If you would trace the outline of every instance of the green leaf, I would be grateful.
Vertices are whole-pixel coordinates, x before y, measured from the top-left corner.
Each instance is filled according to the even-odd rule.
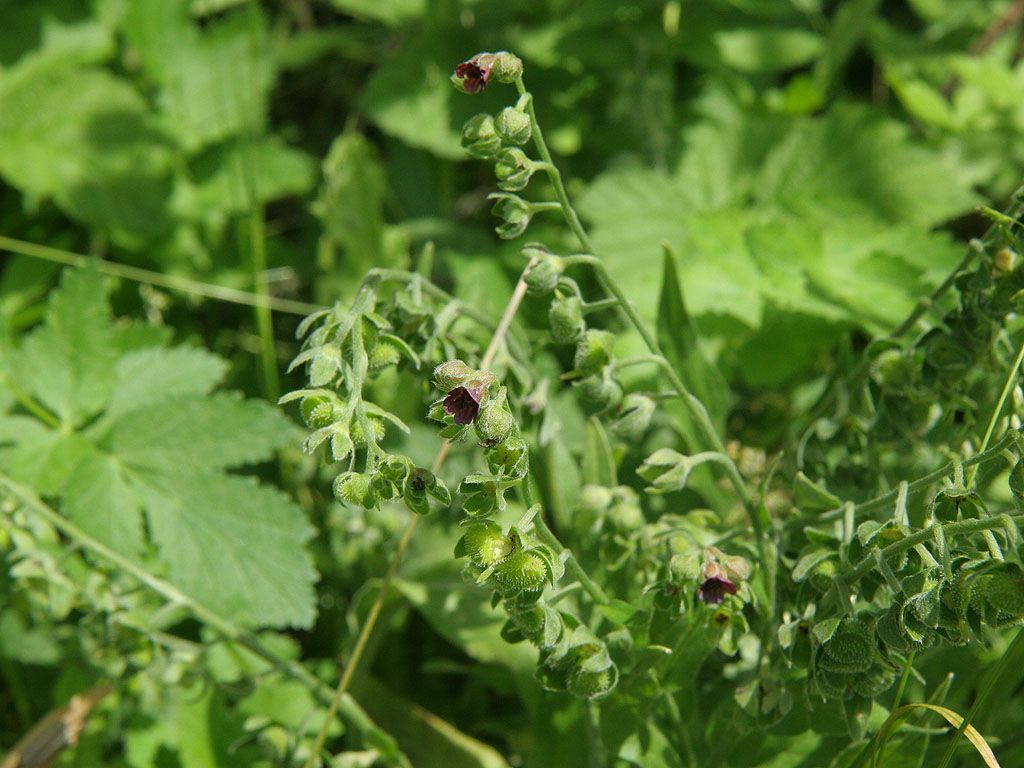
[[[686,309],[679,281],[674,257],[669,248],[663,250],[663,265],[661,295],[659,300],[657,328],[659,344],[666,358],[687,387],[705,405],[713,422],[721,426],[729,406],[729,391],[727,383],[717,368],[705,358],[700,348],[697,330]]]
[[[243,399],[239,393],[218,393],[204,398],[188,397],[161,401],[124,415],[117,420],[104,442],[124,462],[138,468],[160,469],[172,467],[200,470],[212,468],[229,468],[266,460],[276,449],[296,437],[294,426],[276,409],[263,402]]]
[[[384,266],[384,227],[383,205],[387,188],[384,173],[374,148],[361,134],[351,131],[342,134],[335,139],[323,163],[323,183],[312,210],[323,224],[325,242],[330,246],[343,248],[346,261],[354,272],[362,272],[374,266]]]
[[[205,395],[220,383],[227,371],[227,363],[221,358],[202,349],[181,346],[169,349],[155,348],[144,348],[125,355],[118,360],[115,371],[116,381],[107,412],[108,417],[117,416],[169,398],[191,395]]]
[[[183,145],[191,151],[231,136],[257,134],[263,127],[267,105],[267,96],[273,80],[272,59],[265,55],[269,42],[263,14],[256,5],[211,22],[201,32],[189,16],[188,3],[183,0],[135,0],[128,4],[123,24],[124,32],[147,72],[161,87],[160,106]]]
[[[44,324],[28,336],[6,363],[7,372],[11,379],[53,412],[67,425],[76,425],[100,411],[114,385],[113,369],[116,358],[103,280],[98,273],[90,270],[65,270],[60,287],[50,295]]]
[[[150,238],[165,233],[169,226],[168,210],[171,187],[169,172],[170,145],[151,116],[141,95],[125,80],[97,68],[58,66],[29,61],[0,74],[0,175],[33,200],[52,198],[70,215],[127,239]]]
[[[64,492],[65,500],[61,508],[66,515],[87,533],[116,551],[131,557],[137,556],[141,553],[144,541],[140,506],[117,461],[112,457],[94,453],[79,464],[69,479]]]
[[[723,31],[715,36],[715,41],[725,63],[744,72],[772,72],[790,69],[811,62],[823,48],[821,37],[809,30],[777,28],[749,28]]]
[[[390,0],[386,3],[382,3],[375,0],[330,0],[331,4],[339,10],[361,19],[379,21],[388,25],[393,26],[422,17],[427,10],[428,6],[426,0]]]
[[[191,218],[198,220],[246,212],[257,206],[288,196],[305,194],[313,186],[315,179],[315,166],[313,158],[301,150],[288,146],[275,137],[253,142],[237,140],[211,148],[197,157],[190,165],[189,183],[181,193],[181,205]]]
[[[297,506],[277,490],[257,484],[252,478],[226,475],[210,471],[170,468],[161,472],[130,472],[130,482],[145,508],[151,536],[168,565],[172,582],[204,605],[248,624],[309,627],[315,618],[312,584],[316,575],[302,546],[314,533]]]

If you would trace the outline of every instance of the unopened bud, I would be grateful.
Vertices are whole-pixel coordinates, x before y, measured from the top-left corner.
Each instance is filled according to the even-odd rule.
[[[654,400],[647,396],[636,393],[629,393],[624,400],[617,419],[611,426],[612,432],[624,440],[629,441],[637,440],[645,433],[649,426],[656,407]]]
[[[574,367],[576,372],[583,376],[587,376],[596,373],[609,364],[612,358],[615,338],[613,334],[604,330],[591,329],[586,331],[576,350],[574,360]]]
[[[488,114],[482,113],[474,116],[465,123],[462,130],[461,145],[472,155],[479,158],[486,159],[495,157],[502,148],[502,142],[495,129],[494,119]]]
[[[532,208],[526,201],[515,195],[501,193],[490,196],[498,202],[492,207],[492,214],[502,219],[503,223],[496,227],[496,232],[501,239],[513,239],[523,234],[530,222],[532,214]]]
[[[569,295],[554,298],[549,309],[549,324],[552,340],[556,343],[574,343],[578,341],[586,329],[586,324],[583,316],[581,299],[575,295]]]
[[[491,72],[494,78],[499,82],[508,84],[514,82],[522,76],[523,70],[523,61],[516,55],[506,51],[499,51],[494,54],[492,62]]]
[[[552,292],[556,287],[563,270],[561,259],[535,247],[528,247],[523,249],[522,254],[531,259],[533,263],[524,276],[524,281],[530,293],[536,295],[544,295]]]
[[[494,124],[495,130],[500,138],[507,143],[521,146],[526,144],[530,139],[532,134],[530,118],[526,113],[513,107],[507,107],[497,114]]]
[[[498,155],[494,168],[499,188],[505,191],[513,192],[523,190],[528,184],[534,171],[534,164],[524,152],[517,147],[503,149]]]

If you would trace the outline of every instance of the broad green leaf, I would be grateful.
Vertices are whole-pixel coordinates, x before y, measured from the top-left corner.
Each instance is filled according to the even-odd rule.
[[[339,10],[361,19],[379,21],[391,26],[422,17],[427,10],[428,6],[426,0],[390,0],[384,4],[375,0],[330,0],[331,4]]]
[[[865,219],[883,224],[915,225],[926,228],[942,223],[970,209],[976,202],[967,177],[945,157],[911,142],[905,126],[874,116],[865,109],[844,107],[833,109],[825,118],[802,121],[770,155],[758,191],[761,202],[778,205],[800,216],[827,225],[839,219]]]
[[[386,180],[374,147],[361,134],[351,131],[342,134],[335,139],[323,163],[323,182],[313,210],[323,225],[325,244],[330,248],[341,248],[353,272],[364,271],[374,266],[384,266],[384,226],[383,207],[386,190]]]
[[[466,54],[459,48],[457,38],[453,37],[440,47],[427,38],[417,38],[378,66],[360,96],[360,105],[372,121],[386,133],[413,147],[427,150],[440,157],[451,159],[463,159],[466,155],[460,144],[461,127],[464,121],[483,106],[478,98],[458,93],[448,80],[455,66]]]
[[[168,563],[172,582],[204,605],[242,622],[263,625],[309,627],[314,619],[312,584],[316,574],[302,545],[313,534],[300,509],[279,491],[257,484],[252,478],[221,474],[211,471],[170,468],[162,472],[130,472],[130,482],[145,508],[150,532],[163,560]]]
[[[76,425],[95,414],[102,408],[114,385],[113,369],[116,358],[102,278],[98,272],[87,270],[66,270],[59,288],[51,294],[44,324],[29,335],[7,362],[7,375],[20,387],[52,411],[67,425]]]
[[[108,417],[114,417],[166,399],[194,395],[206,395],[220,383],[227,371],[227,364],[223,359],[202,349],[182,346],[168,349],[149,347],[128,353],[118,360],[115,371],[116,383],[106,412]]]
[[[190,182],[182,192],[182,207],[196,220],[241,213],[287,196],[304,194],[314,185],[315,167],[313,159],[302,151],[284,144],[277,137],[256,142],[236,141],[214,147],[199,155],[192,163],[190,169]]]
[[[230,13],[199,30],[189,16],[186,0],[136,0],[128,4],[123,30],[149,75],[161,86],[160,105],[176,135],[185,147],[192,150],[231,136],[259,134],[264,124],[268,93],[273,79],[272,60],[263,53],[269,44],[264,18],[257,6]]]
[[[170,146],[158,128],[140,94],[127,81],[101,69],[48,64],[29,61],[0,74],[0,175],[33,200],[52,198],[72,216],[130,240],[153,237],[167,231],[170,182],[168,173]]]
[[[166,400],[148,405],[118,418],[104,442],[125,463],[137,468],[160,469],[176,467],[197,470],[234,467],[266,460],[278,448],[295,437],[294,427],[278,410],[260,401],[244,400],[238,393],[217,393],[204,398],[188,397]]]
[[[144,541],[140,505],[114,457],[94,453],[78,464],[68,481],[64,493],[62,512],[87,533],[116,551],[131,557],[141,553]]]
[[[790,69],[811,62],[822,49],[822,39],[810,30],[777,28],[729,29],[716,35],[715,40],[723,61],[728,65],[745,72],[771,72]]]
[[[658,337],[662,352],[689,390],[701,400],[713,421],[721,427],[729,405],[729,393],[727,384],[718,369],[706,359],[700,347],[697,330],[687,311],[679,282],[674,255],[666,248],[663,252],[663,266],[657,325]]]

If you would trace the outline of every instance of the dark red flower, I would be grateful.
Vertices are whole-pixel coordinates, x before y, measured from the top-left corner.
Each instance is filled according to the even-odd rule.
[[[482,92],[486,87],[490,78],[493,62],[493,55],[477,55],[471,59],[460,64],[455,69],[455,77],[464,92],[471,94]]]
[[[443,402],[444,411],[453,416],[456,424],[467,425],[473,422],[477,418],[482,398],[487,389],[482,387],[457,387],[448,393]]]
[[[737,593],[737,586],[730,580],[721,576],[713,576],[708,578],[700,585],[697,598],[706,603],[719,604],[723,602],[726,593],[733,595]]]

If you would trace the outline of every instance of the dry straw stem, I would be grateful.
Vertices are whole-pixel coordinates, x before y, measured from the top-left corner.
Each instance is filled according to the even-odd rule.
[[[964,726],[966,720],[953,710],[932,703],[912,703],[900,707],[894,710],[880,728],[875,739],[876,746],[873,751],[871,764],[872,768],[881,765],[878,761],[883,752],[891,730],[904,718],[916,710],[924,710],[937,713],[951,725],[960,728]],[[966,725],[964,734],[975,748],[988,768],[1001,768],[991,748],[984,737],[972,725]]]

